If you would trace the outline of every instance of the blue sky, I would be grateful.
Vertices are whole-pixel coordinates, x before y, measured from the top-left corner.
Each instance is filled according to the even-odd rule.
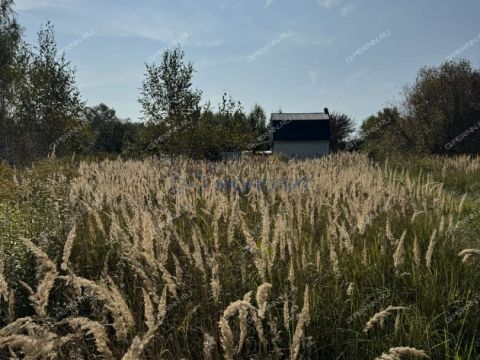
[[[203,100],[218,104],[224,92],[228,92],[248,110],[258,101],[269,113],[280,108],[285,112],[319,112],[325,107],[348,114],[359,122],[387,105],[399,102],[403,86],[412,82],[421,66],[437,65],[459,48],[460,56],[471,60],[475,67],[480,67],[480,0],[428,0],[406,1],[382,0],[203,0],[17,0],[16,9],[28,40],[33,43],[40,25],[51,19],[55,26],[59,48],[68,48],[67,57],[76,66],[78,87],[89,106],[103,102],[116,109],[119,117],[139,120],[141,108],[137,101],[146,61],[178,41],[196,67],[194,85],[203,91]]]

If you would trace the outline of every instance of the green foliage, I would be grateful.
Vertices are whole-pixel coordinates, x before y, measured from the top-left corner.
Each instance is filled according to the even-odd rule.
[[[263,133],[267,131],[267,117],[264,109],[259,104],[255,104],[248,116],[248,119],[250,124],[250,128],[254,131],[258,132],[259,133]]]
[[[71,220],[77,209],[70,208],[67,201],[69,188],[65,185],[76,175],[76,164],[69,162],[49,159],[36,162],[34,166],[18,171],[5,164],[0,164],[0,228],[0,248],[6,253],[5,271],[13,277],[11,285],[17,292],[15,311],[17,315],[22,316],[29,311],[28,300],[28,294],[17,279],[24,279],[30,283],[35,283],[36,279],[35,260],[28,252],[22,242],[22,238],[38,238],[44,247],[51,253],[57,253],[61,250],[63,245],[62,241],[72,226]],[[4,324],[4,318],[0,315],[0,327]]]
[[[153,64],[146,64],[146,72],[139,101],[143,108],[143,112],[146,120],[155,123],[160,123],[165,121],[170,125],[176,125],[182,120],[190,117],[199,111],[199,104],[201,97],[201,92],[197,90],[192,90],[192,81],[194,70],[192,63],[185,64],[184,59],[185,53],[178,47],[173,50],[166,49],[163,54],[162,61],[159,65]]]
[[[257,129],[261,131],[261,124],[254,124],[252,127],[252,121],[256,115],[261,117],[261,108],[256,109],[257,114],[252,116],[248,119],[240,102],[235,102],[231,97],[224,93],[218,112],[215,116],[215,121],[219,128],[218,130],[221,134],[220,143],[219,143],[223,151],[238,151],[245,150],[248,144],[254,140],[255,131],[255,127],[258,126]]]
[[[68,148],[68,141],[64,144],[57,142],[65,133],[79,124],[79,115],[84,105],[81,100],[75,82],[75,71],[65,59],[64,54],[58,54],[53,27],[49,22],[40,30],[38,37],[38,43],[32,55],[32,60],[29,65],[26,82],[22,94],[22,104],[19,111],[22,116],[20,126],[33,132],[35,136],[33,146],[26,149],[29,155],[37,154],[37,157],[43,157],[53,150],[59,153],[68,153],[65,148]]]
[[[439,67],[426,67],[421,69],[414,84],[406,90],[405,106],[406,110],[403,127],[406,133],[408,140],[412,142],[418,152],[434,154],[475,153],[480,152],[480,131],[475,132],[458,143],[453,145],[447,145],[451,140],[472,126],[476,126],[476,130],[480,130],[480,71],[472,68],[470,63],[465,60],[446,62]]]
[[[446,62],[438,67],[426,67],[421,69],[414,84],[405,88],[405,98],[401,111],[396,108],[387,108],[377,114],[368,118],[362,126],[360,135],[363,149],[375,155],[383,155],[396,153],[407,154],[449,154],[480,153],[480,70],[472,68],[470,63],[464,60]]]
[[[334,153],[340,150],[345,150],[347,146],[347,141],[351,136],[355,130],[354,122],[348,115],[339,113],[331,113],[330,116],[331,140],[331,149]]]
[[[375,158],[380,159],[385,159],[390,153],[406,153],[410,151],[409,144],[404,134],[404,130],[401,124],[402,118],[397,108],[385,108],[376,115],[371,116],[365,120],[361,127],[358,139],[351,142],[350,145],[360,146],[360,148],[368,153]]]
[[[194,158],[204,158],[212,160],[220,160],[222,152],[232,152],[246,150],[248,145],[253,142],[255,137],[264,131],[265,127],[264,122],[266,117],[262,108],[257,105],[247,117],[240,102],[236,101],[225,93],[217,111],[213,111],[208,104],[199,112],[194,115],[189,121],[185,120],[175,127],[166,122],[154,123],[149,123],[145,126],[150,129],[149,142],[145,148],[151,154],[185,155]]]
[[[248,144],[253,141],[255,136],[266,130],[266,114],[260,106],[256,105],[250,114],[246,115],[240,102],[235,101],[225,93],[217,113],[212,112],[208,103],[201,112],[200,106],[201,92],[192,88],[192,79],[195,71],[192,63],[185,64],[184,59],[184,52],[177,48],[173,50],[165,50],[161,64],[147,64],[147,70],[146,77],[143,83],[140,101],[145,118],[153,128],[153,135],[147,149],[154,153],[167,153],[171,155],[185,155],[197,158],[219,159],[221,151],[238,151],[245,150]]]
[[[18,73],[16,63],[19,53],[21,45],[21,30],[12,9],[13,5],[13,0],[0,0],[0,158],[12,157],[14,151],[13,147],[15,138],[14,129],[14,117],[12,111],[12,105],[15,101],[15,96],[16,84],[18,81]]]
[[[94,138],[92,146],[89,152],[104,152],[108,153],[119,154],[123,151],[125,138],[126,122],[122,122],[116,115],[115,110],[110,108],[104,104],[99,104],[99,105],[91,108],[87,107],[84,111],[85,116],[90,126],[89,126]]]
[[[62,136],[72,137],[68,132],[77,132],[76,128],[81,124],[79,117],[83,104],[75,84],[75,71],[65,59],[64,54],[58,54],[52,25],[48,23],[38,32],[38,44],[34,47],[29,47],[23,44],[18,50],[11,66],[15,71],[14,96],[7,99],[7,106],[10,110],[10,119],[7,127],[5,143],[8,147],[2,156],[14,163],[23,164],[45,157],[54,150],[60,155],[70,153],[72,143],[62,140]]]

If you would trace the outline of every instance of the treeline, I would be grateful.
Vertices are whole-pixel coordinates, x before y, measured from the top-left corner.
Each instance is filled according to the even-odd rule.
[[[115,111],[104,104],[88,108],[82,99],[75,82],[75,69],[65,58],[65,54],[58,51],[53,27],[49,22],[39,30],[37,43],[33,45],[27,44],[23,39],[22,29],[13,10],[14,0],[0,0],[0,158],[12,164],[23,165],[48,156],[66,156],[72,154],[121,154],[127,156],[142,156],[148,154],[166,153],[174,155],[181,154],[199,158],[219,159],[221,152],[244,150],[259,136],[266,132],[266,114],[258,104],[249,113],[245,112],[241,104],[225,94],[222,103],[214,110],[210,104],[201,105],[201,92],[192,88],[193,65],[184,61],[184,53],[179,48],[165,51],[159,64],[147,64],[145,76],[139,101],[143,109],[143,122],[138,123],[118,118]]]
[[[74,67],[57,48],[53,26],[49,22],[39,30],[37,43],[31,46],[23,40],[22,29],[13,10],[14,0],[0,0],[0,159],[16,165],[24,165],[48,156],[89,155],[109,154],[136,157],[154,154],[184,155],[196,158],[219,159],[222,153],[254,149],[267,150],[269,145],[261,142],[268,130],[266,113],[258,104],[247,114],[241,103],[224,94],[221,104],[214,109],[210,103],[202,104],[202,91],[193,88],[192,81],[195,71],[193,65],[185,61],[184,52],[179,48],[166,50],[158,63],[147,63],[139,99],[142,106],[142,122],[133,122],[118,117],[114,110],[103,104],[88,108],[83,101],[76,85]],[[332,151],[361,150],[378,157],[393,154],[450,154],[480,153],[480,71],[464,60],[446,62],[438,67],[422,68],[412,86],[405,87],[403,102],[397,106],[386,108],[365,120],[355,135],[354,121],[347,115],[336,113],[331,114]]]
[[[348,147],[362,149],[377,157],[400,154],[438,154],[442,155],[463,154],[480,154],[480,69],[473,69],[471,64],[467,60],[447,61],[438,67],[426,67],[420,70],[413,85],[405,87],[402,102],[398,107],[385,108],[376,115],[370,117],[363,122],[359,132],[359,136],[349,143]]]

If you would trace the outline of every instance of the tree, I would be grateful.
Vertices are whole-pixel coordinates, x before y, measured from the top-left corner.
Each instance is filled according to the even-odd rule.
[[[480,131],[472,131],[480,129],[480,70],[473,70],[470,63],[464,60],[446,62],[438,67],[426,67],[421,69],[414,84],[405,89],[404,115],[403,129],[417,152],[435,154],[466,153],[480,153]],[[452,140],[458,136],[462,136],[462,140],[456,142],[452,146]],[[468,136],[461,135],[468,130]]]
[[[404,93],[405,97],[401,109],[393,108],[387,108],[363,122],[359,140],[363,143],[361,147],[370,153],[378,155],[395,152],[402,154],[410,153],[429,154],[480,153],[480,71],[472,69],[471,64],[465,60],[446,62],[437,67],[425,67],[420,70],[414,84],[405,88]]]
[[[145,156],[145,151],[148,147],[151,142],[151,135],[154,130],[155,125],[151,124],[146,124],[139,122],[128,122],[123,123],[124,133],[123,131],[122,151],[122,155],[129,157],[141,157]]]
[[[178,47],[172,50],[168,49],[163,53],[162,61],[159,65],[153,64],[146,64],[146,70],[145,78],[142,84],[141,95],[139,101],[142,105],[144,117],[148,122],[158,125],[148,149],[152,149],[152,143],[155,149],[162,148],[171,154],[187,154],[192,155],[194,144],[196,140],[194,135],[200,115],[200,109],[201,91],[192,89],[192,79],[195,71],[192,63],[185,64],[184,59],[185,53]]]
[[[382,158],[389,154],[405,154],[412,150],[409,144],[408,136],[404,131],[404,121],[398,109],[394,108],[385,108],[376,115],[373,115],[366,119],[361,126],[358,138],[348,143],[347,148],[360,148],[376,158]]]
[[[54,150],[58,154],[65,154],[70,152],[73,143],[69,140],[85,126],[85,121],[81,121],[81,112],[84,106],[75,82],[75,71],[65,59],[64,54],[58,54],[53,27],[49,22],[38,32],[38,44],[33,50],[26,64],[26,79],[19,91],[20,100],[17,108],[18,126],[24,135],[23,139],[23,153],[29,156],[24,160],[29,161],[36,158],[44,157]]]
[[[253,108],[248,116],[248,119],[252,130],[256,131],[259,134],[264,133],[267,129],[267,117],[265,112],[263,108],[259,104],[255,104]]]
[[[177,125],[183,120],[192,116],[199,111],[199,105],[201,98],[201,91],[192,89],[192,79],[195,71],[192,63],[185,64],[184,59],[185,53],[178,47],[172,50],[167,49],[163,54],[162,62],[158,65],[154,64],[146,64],[146,72],[141,91],[141,96],[139,100],[143,108],[143,114],[147,120],[157,124],[166,120],[169,125]]]
[[[13,0],[0,0],[0,158],[11,159],[13,155],[16,136],[14,132],[15,130],[15,120],[13,114],[13,109],[15,101],[16,88],[16,84],[19,80],[19,73],[16,64],[21,46],[21,37],[22,33],[20,27],[17,22],[15,14],[13,11]]]
[[[231,96],[226,93],[225,92],[222,98],[222,102],[219,106],[219,110],[215,117],[220,128],[221,136],[219,139],[221,145],[222,151],[239,151],[246,150],[249,143],[250,143],[254,140],[256,133],[255,129],[252,126],[251,120],[249,120],[240,101],[235,101]]]
[[[331,138],[331,148],[334,153],[338,151],[346,148],[347,140],[355,131],[355,127],[354,122],[348,115],[344,114],[336,113],[332,113],[330,116]]]
[[[125,128],[124,124],[116,115],[115,110],[102,103],[97,106],[91,108],[89,107],[85,108],[84,113],[94,135],[93,145],[91,151],[94,152],[121,153],[123,149],[123,144],[125,132]]]

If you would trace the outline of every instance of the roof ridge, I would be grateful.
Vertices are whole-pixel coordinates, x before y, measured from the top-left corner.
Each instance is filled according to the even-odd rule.
[[[329,120],[330,118],[329,114],[325,113],[272,113],[271,115],[271,119],[272,121],[281,120],[298,121],[302,120],[319,121]]]

